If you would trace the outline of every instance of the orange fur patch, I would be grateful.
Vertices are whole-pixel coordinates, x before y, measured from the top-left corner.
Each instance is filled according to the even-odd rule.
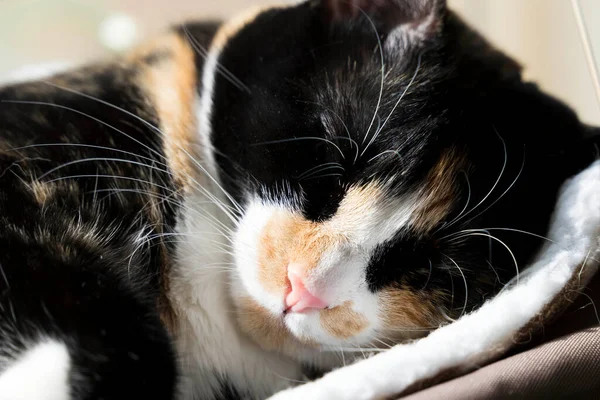
[[[352,301],[348,301],[341,305],[330,309],[321,310],[320,315],[321,326],[331,335],[339,339],[348,339],[355,336],[368,327],[368,321],[362,314],[355,312],[352,308]]]
[[[464,159],[455,148],[443,153],[439,161],[428,174],[423,191],[423,195],[419,201],[419,207],[415,211],[411,220],[411,225],[418,234],[424,235],[435,229],[438,225],[451,211],[455,201],[456,195],[456,177],[458,173],[464,166]]]
[[[194,165],[190,157],[198,157],[193,153],[197,143],[197,131],[194,107],[196,101],[197,79],[197,73],[193,49],[183,38],[174,33],[169,33],[141,47],[130,56],[128,61],[134,64],[138,72],[138,82],[141,88],[147,95],[150,103],[157,113],[160,123],[160,129],[164,136],[164,145],[167,161],[178,182],[184,189],[189,187],[194,175]],[[151,62],[147,61],[151,58],[155,59]]]
[[[283,295],[285,290],[289,284],[287,276],[287,266],[290,260],[291,254],[290,246],[299,233],[307,222],[296,216],[281,212],[273,216],[262,231],[259,243],[258,272],[258,278],[266,290]]]
[[[391,339],[400,340],[422,336],[428,333],[430,328],[439,326],[443,321],[441,314],[436,311],[436,306],[441,304],[443,295],[440,293],[428,293],[424,295],[406,289],[394,287],[390,287],[379,292],[380,316],[384,323],[384,328],[391,332],[386,336]]]
[[[324,224],[324,228],[331,232],[337,232],[341,234],[345,232],[353,231],[362,226],[365,216],[373,212],[373,211],[384,198],[384,191],[379,187],[377,183],[372,183],[365,186],[359,187],[353,187],[349,190],[340,204],[335,216]]]
[[[196,119],[194,110],[197,86],[197,75],[194,52],[187,42],[177,34],[171,32],[142,45],[126,56],[122,61],[137,73],[137,84],[145,95],[150,106],[154,110],[159,121],[159,128],[162,133],[163,144],[167,163],[178,185],[184,190],[188,189],[192,181],[200,179],[195,173],[194,164],[190,157],[199,158],[194,149],[198,148]],[[164,244],[161,244],[160,258],[162,275],[162,294],[157,301],[161,319],[170,332],[174,333],[177,328],[177,319],[167,294],[171,290],[169,277],[170,264]],[[159,230],[162,225],[162,214],[157,202],[151,199],[147,209],[150,216]],[[149,191],[157,190],[154,186],[150,186]]]
[[[281,211],[272,216],[262,232],[259,247],[259,279],[267,291],[279,294],[289,287],[287,275],[287,264],[294,262],[303,264],[307,266],[306,275],[315,267],[323,254],[342,239],[322,228],[322,224],[315,223],[307,220],[301,216],[289,212]]]

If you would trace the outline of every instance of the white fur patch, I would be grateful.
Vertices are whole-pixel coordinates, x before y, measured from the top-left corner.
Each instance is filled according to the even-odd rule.
[[[559,199],[548,236],[553,242],[544,247],[533,264],[521,276],[519,281],[485,304],[478,310],[434,332],[427,337],[410,344],[399,345],[390,350],[350,366],[333,371],[319,380],[276,394],[271,400],[309,399],[313,400],[370,399],[384,398],[399,394],[413,383],[435,376],[446,369],[484,363],[497,355],[492,349],[508,347],[516,333],[521,329],[549,303],[550,303],[573,277],[584,272],[589,276],[598,268],[597,260],[600,255],[600,160],[565,184]]]
[[[274,212],[288,209],[284,206],[264,207],[260,201],[253,201],[247,208],[244,217],[240,222],[233,241],[237,273],[235,274],[234,291],[245,291],[261,305],[274,313],[279,313],[282,309],[282,297],[266,292],[259,282],[258,271],[258,252],[260,233],[272,217]]]
[[[201,398],[209,400],[218,394],[224,378],[236,387],[263,397],[284,387],[287,381],[300,379],[302,375],[299,364],[274,353],[266,353],[239,330],[229,297],[231,257],[225,249],[230,243],[221,231],[232,226],[218,206],[200,193],[188,195],[185,205],[186,211],[178,224],[178,233],[183,239],[177,249],[176,262],[171,274],[170,297],[175,312],[178,317],[178,325],[175,339],[182,373],[179,390],[181,399]],[[218,193],[218,189],[213,187],[211,192]],[[219,196],[219,201],[223,201],[223,196]],[[208,189],[212,185],[204,184]]]
[[[69,375],[71,364],[69,353],[65,344],[57,341],[48,339],[27,350],[16,359],[13,364],[0,374],[0,400],[71,400],[71,390],[69,384]]]

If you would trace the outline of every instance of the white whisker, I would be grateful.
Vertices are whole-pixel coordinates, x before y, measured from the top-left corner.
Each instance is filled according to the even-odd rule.
[[[340,165],[330,165],[332,166],[327,166],[316,170],[306,175],[307,176],[300,177],[297,179],[302,180],[309,179],[315,175],[323,172],[335,169],[342,169],[340,170],[344,171],[346,170]],[[340,173],[340,175],[344,175],[342,174]]]
[[[349,137],[345,137],[335,136],[331,138],[333,139],[344,140],[350,141],[351,148],[354,147],[356,148],[355,156],[353,162],[354,165],[358,159],[360,149],[358,143],[353,139]]]
[[[387,343],[386,343],[382,340],[375,338],[372,339],[378,342],[383,345],[386,349],[389,349],[393,347],[393,345],[391,345]]]
[[[307,176],[309,176],[313,173],[318,172],[320,172],[320,168],[326,167],[328,166],[332,166],[335,168],[339,168],[343,170],[345,170],[341,164],[336,162],[328,162],[309,169],[303,173],[299,175],[296,179],[300,180]]]
[[[590,249],[587,253],[582,265],[578,274],[578,280],[580,284],[581,282],[581,276],[585,268],[590,256],[592,249]]]
[[[257,143],[250,145],[253,147],[274,144],[278,144],[291,142],[305,140],[316,140],[325,142],[335,147],[344,160],[345,156],[339,146],[332,141],[325,138],[315,137],[298,137],[296,138],[292,138],[268,141]]]
[[[482,211],[473,217],[469,219],[466,223],[467,224],[480,216],[486,212],[505,196],[514,186],[518,180],[521,176],[524,169],[525,163],[525,153],[524,151],[523,158],[523,159],[521,167],[517,175],[510,185],[508,187],[498,198]]]
[[[308,178],[303,179],[305,180],[309,180],[320,179],[328,177],[341,177],[344,175],[340,173],[331,173],[333,174],[328,174],[315,176]]]
[[[458,237],[460,238],[472,236],[480,236],[487,237],[496,241],[506,248],[510,255],[514,263],[516,271],[516,281],[518,284],[520,277],[520,273],[517,260],[514,254],[508,245],[504,242],[498,238],[488,233],[484,233],[484,230],[474,230],[470,233],[467,233],[463,236]]]
[[[81,96],[108,106],[136,119],[152,129],[164,137],[165,135],[158,127],[135,114],[127,110],[96,97],[68,88],[57,85],[51,82],[44,82],[47,84],[56,88]],[[90,118],[120,133],[146,148],[156,155],[160,158],[166,160],[165,156],[134,138],[118,129],[90,115],[74,109],[67,107],[51,103],[35,102],[9,101],[4,102],[11,102],[52,106],[69,110]],[[240,214],[243,214],[240,206],[233,198],[217,181],[207,169],[203,166],[181,146],[177,145],[178,149],[184,153],[195,165],[199,167],[230,201]],[[192,177],[186,174],[207,196],[217,199]],[[224,210],[222,206],[226,206],[221,202],[215,200],[215,204],[225,212],[234,223],[237,221],[234,215]]]
[[[341,346],[339,349],[339,350],[343,364],[344,368],[346,366],[346,362],[344,352]]]
[[[347,137],[332,136],[332,139],[337,139],[346,140],[350,141],[351,145],[356,148],[354,163],[357,161],[360,149],[358,143],[353,139],[352,139],[350,131],[347,125],[343,119],[340,115],[330,108],[326,107],[320,103],[316,102],[308,101],[300,101],[298,102],[317,105],[329,112],[333,114],[340,122],[343,126],[347,135]]]
[[[164,170],[157,167],[132,160],[121,159],[117,158],[101,157],[94,157],[90,158],[87,158],[75,160],[65,163],[53,168],[36,178],[40,181],[49,175],[63,168],[73,165],[82,163],[104,161],[108,162],[121,163],[131,164],[151,169],[155,169],[162,172],[168,172]]]
[[[466,311],[466,310],[468,303],[468,286],[466,278],[462,270],[454,260],[450,257],[448,255],[442,254],[443,255],[449,259],[456,267],[459,271],[463,279],[465,287],[465,300],[462,312],[461,313],[459,318],[463,316]]]
[[[458,220],[459,220],[468,208],[471,198],[472,192],[470,182],[467,173],[463,171],[463,173],[465,177],[468,189],[468,195],[466,203],[464,207],[458,215],[451,221],[447,224],[443,224],[439,229],[437,229],[435,233],[439,232],[447,227],[451,226]]]
[[[119,129],[91,115],[70,107],[65,106],[48,102],[34,101],[8,100],[0,100],[0,102],[7,103],[16,104],[35,105],[53,107],[70,111],[80,115],[84,116],[93,120],[123,135],[138,144],[147,149],[154,154],[162,158],[165,158],[159,152],[136,139]]]
[[[44,143],[40,144],[36,144],[18,147],[10,148],[5,151],[17,151],[34,148],[52,147],[57,146],[72,147],[76,147],[105,150],[133,156],[140,159],[156,162],[158,164],[167,168],[167,165],[149,157],[143,156],[139,154],[110,147],[77,143]]]
[[[427,286],[430,281],[431,276],[433,271],[433,264],[431,259],[429,257],[429,272],[428,277],[424,285],[420,290],[420,291],[424,291],[425,290]]]
[[[354,348],[340,347],[338,348],[325,348],[321,349],[324,351],[331,352],[336,352],[340,351],[348,353],[358,353],[360,352],[363,356],[363,358],[367,358],[365,352],[381,352],[386,351],[386,349],[376,348]]]
[[[233,85],[240,90],[247,92],[249,94],[251,94],[251,91],[247,85],[246,85],[220,63],[218,61],[216,65],[217,72],[221,74],[221,75]],[[191,35],[189,31],[185,25],[182,25],[183,30],[190,42],[190,44],[195,51],[205,59],[208,57],[208,50],[203,47],[193,35]]]
[[[530,232],[522,230],[510,228],[500,228],[492,227],[494,228],[474,229],[466,229],[440,238],[440,240],[445,240],[443,239],[449,238],[460,235],[460,234],[465,233],[483,231],[492,231],[496,230],[513,232],[525,234],[542,239],[551,243],[558,243],[548,238],[547,237]]]
[[[383,151],[377,155],[368,160],[368,163],[370,163],[376,159],[387,154],[393,154],[397,155],[400,160],[402,160],[402,158],[398,150],[386,150],[384,151]]]
[[[110,175],[106,175],[96,174],[97,175],[89,174],[84,174],[80,175],[61,176],[61,177],[46,181],[46,183],[52,183],[70,179],[89,178],[95,178],[97,179],[102,178],[118,180],[125,180],[144,184],[162,189],[170,193],[177,193],[172,189],[167,187],[153,182],[141,179],[125,176]]]
[[[418,59],[417,66],[414,74],[412,78],[402,94],[392,109],[392,110],[386,119],[381,126],[377,129],[375,133],[367,145],[363,150],[360,156],[364,155],[370,146],[376,139],[380,133],[384,128],[391,118],[404,97],[416,79],[421,66],[421,62],[422,58],[421,54],[419,54]]]
[[[494,191],[498,185],[502,178],[506,169],[508,161],[508,155],[507,146],[505,141],[494,127],[494,131],[500,140],[501,140],[504,152],[504,158],[503,165],[499,174],[499,175],[494,184],[487,194],[481,201],[467,212],[460,218],[453,220],[453,222],[446,225],[443,229],[447,229],[464,218],[475,210],[486,201],[489,197]]]
[[[600,324],[600,317],[598,311],[598,310],[594,301],[589,295],[583,292],[578,292],[578,294],[586,297],[590,302],[579,309],[582,309],[590,305],[593,307],[594,313],[599,326]]]
[[[366,13],[359,7],[359,11],[365,16],[373,29],[378,42],[378,48],[380,53],[381,71],[381,75],[380,90],[378,100],[372,119],[368,128],[363,138],[362,144],[364,144],[371,130],[378,115],[382,100],[383,96],[384,87],[385,79],[385,59],[383,49],[383,45],[375,24],[368,14]]]

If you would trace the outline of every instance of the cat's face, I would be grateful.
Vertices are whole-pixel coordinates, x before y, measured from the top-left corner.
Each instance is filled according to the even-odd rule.
[[[235,261],[231,290],[241,328],[264,347],[293,353],[299,348],[333,349],[383,346],[423,334],[482,302],[516,274],[516,264],[526,261],[536,244],[523,236],[505,246],[510,237],[490,233],[488,224],[543,233],[558,182],[550,184],[546,175],[536,179],[536,167],[524,168],[523,135],[534,122],[509,123],[518,116],[519,102],[547,101],[577,128],[576,119],[565,109],[520,82],[518,66],[486,45],[447,11],[443,1],[388,0],[348,2],[330,0],[265,10],[224,27],[216,37],[202,82],[210,95],[202,103],[222,181],[241,208],[233,242]],[[529,157],[534,164],[546,155],[542,151]],[[485,210],[498,199],[493,217]],[[528,189],[544,200],[522,196]],[[519,198],[519,207],[510,205]],[[497,110],[499,103],[508,111]]]

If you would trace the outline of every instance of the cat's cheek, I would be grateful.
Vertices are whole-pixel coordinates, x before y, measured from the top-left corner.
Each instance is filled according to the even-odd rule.
[[[282,298],[284,288],[281,288],[282,293],[278,294],[269,292],[261,285],[259,277],[259,260],[260,234],[271,217],[272,210],[264,207],[254,206],[250,206],[240,222],[234,238],[234,263],[235,263],[231,288],[231,293],[234,298],[246,297],[250,298],[259,305],[275,315],[277,315],[283,312]]]

